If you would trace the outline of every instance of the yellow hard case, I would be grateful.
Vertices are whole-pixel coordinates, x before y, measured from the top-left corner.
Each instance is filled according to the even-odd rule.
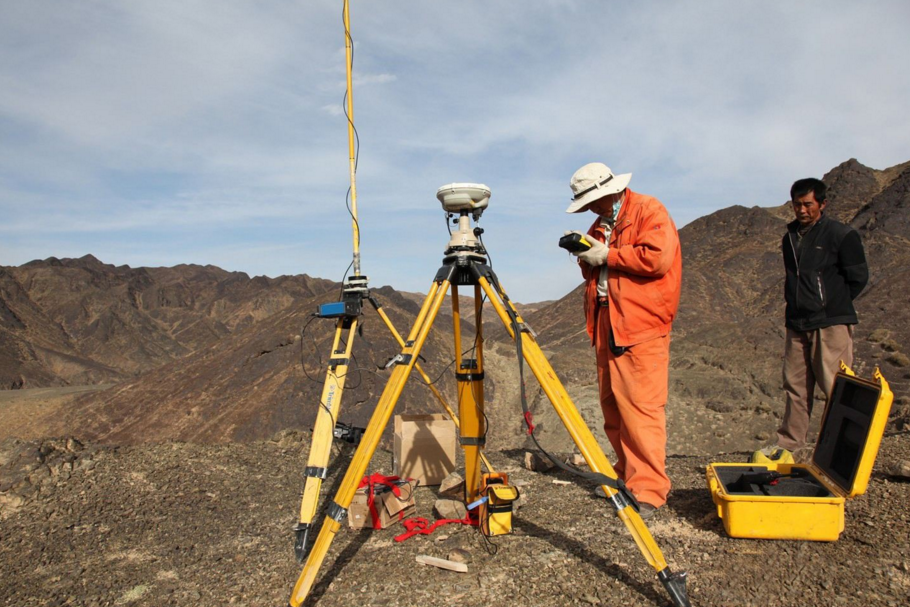
[[[844,500],[865,493],[880,445],[894,396],[878,368],[874,374],[874,381],[857,378],[849,368],[843,367],[843,371],[837,374],[825,410],[817,444],[810,464],[769,464],[711,463],[706,470],[707,483],[726,531],[731,537],[748,538],[836,541],[844,528]],[[777,472],[783,475],[796,474],[797,478],[783,477],[773,483],[756,484],[745,482],[744,474],[765,471]]]

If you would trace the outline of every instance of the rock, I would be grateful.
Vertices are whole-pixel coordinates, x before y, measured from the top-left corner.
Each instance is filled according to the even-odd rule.
[[[731,403],[723,401],[713,400],[705,404],[706,408],[712,411],[720,413],[729,413],[734,411],[735,407]]]
[[[903,460],[901,461],[895,461],[884,463],[881,470],[886,474],[903,479],[910,479],[910,460]]]
[[[888,352],[896,352],[900,350],[900,346],[895,340],[891,339],[886,339],[879,344],[882,349]]]
[[[434,505],[434,510],[440,519],[464,519],[467,513],[467,509],[464,503],[460,500],[448,499],[437,499]]]
[[[565,461],[566,464],[577,467],[586,467],[587,463],[583,456],[579,453],[573,453],[567,457]]]
[[[33,472],[28,478],[32,484],[37,484],[47,478],[51,476],[51,471],[47,466],[42,466]]]
[[[895,366],[900,367],[906,367],[910,366],[910,358],[906,355],[900,352],[892,352],[885,360]]]
[[[519,492],[518,498],[512,502],[512,506],[513,512],[516,512],[527,503],[527,498],[525,493]]]
[[[447,556],[448,560],[459,563],[470,563],[472,559],[470,552],[464,549],[460,548],[456,548],[451,551]]]
[[[538,472],[545,472],[553,468],[554,464],[548,458],[541,456],[537,451],[526,451],[524,455],[524,465],[526,469]]]
[[[0,494],[0,519],[13,514],[21,508],[25,501],[21,496],[10,493]]]
[[[867,338],[867,341],[875,343],[879,343],[889,338],[890,336],[890,331],[886,329],[877,329],[872,331]]]
[[[284,449],[299,446],[304,439],[304,435],[300,431],[292,429],[289,429],[278,432],[269,439],[270,441],[278,444],[278,446]]]
[[[441,482],[438,493],[440,497],[455,499],[463,499],[465,488],[465,482],[463,477],[457,472],[452,472]]]

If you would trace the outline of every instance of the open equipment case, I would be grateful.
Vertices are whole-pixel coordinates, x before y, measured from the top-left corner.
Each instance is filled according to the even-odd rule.
[[[844,528],[844,504],[846,499],[865,493],[894,397],[888,384],[877,368],[873,376],[874,381],[859,378],[844,365],[837,375],[825,409],[817,443],[810,464],[711,463],[706,470],[707,483],[726,531],[731,537],[748,538],[836,541]]]

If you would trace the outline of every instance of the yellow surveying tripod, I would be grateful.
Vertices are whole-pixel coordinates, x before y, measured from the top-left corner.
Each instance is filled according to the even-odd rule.
[[[537,343],[536,338],[524,322],[487,263],[486,251],[478,237],[483,231],[479,228],[470,229],[470,215],[477,221],[488,204],[490,191],[486,186],[475,184],[450,184],[439,189],[437,196],[447,213],[458,216],[458,230],[454,232],[445,252],[442,266],[437,273],[401,352],[393,359],[396,363],[333,501],[329,506],[321,529],[290,597],[290,607],[299,607],[309,594],[331,543],[346,517],[351,501],[374,453],[445,298],[451,287],[460,417],[460,439],[465,455],[465,501],[470,504],[479,496],[481,477],[479,462],[487,430],[484,412],[482,326],[482,293],[486,296],[516,344],[520,364],[527,363],[593,473],[589,476],[601,484],[618,517],[626,526],[644,557],[653,567],[676,607],[689,607],[685,572],[672,573],[653,537],[638,513],[637,503],[615,472]],[[473,286],[476,330],[474,360],[461,360],[461,328],[458,300],[458,286]],[[526,409],[525,417],[530,432],[534,432],[530,414]]]
[[[316,316],[337,319],[331,352],[305,471],[305,483],[298,523],[294,526],[295,538],[294,548],[298,561],[303,562],[309,549],[308,537],[312,527],[322,484],[328,474],[328,464],[347,374],[352,355],[354,340],[364,300],[369,301],[385,324],[400,347],[405,347],[405,342],[377,301],[370,293],[366,276],[361,275],[360,230],[357,213],[356,178],[357,160],[356,133],[353,120],[352,76],[353,54],[348,2],[344,0],[343,19],[345,31],[347,89],[345,110],[348,121],[348,142],[349,152],[351,213],[353,234],[353,275],[344,282],[341,301],[319,306]],[[458,427],[459,420],[420,365],[415,363],[415,368],[448,415]],[[493,470],[488,461],[481,455],[482,461],[489,471]]]

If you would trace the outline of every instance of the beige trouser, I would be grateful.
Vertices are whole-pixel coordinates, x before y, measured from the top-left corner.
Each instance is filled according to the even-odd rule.
[[[783,368],[783,384],[786,396],[786,406],[782,424],[778,432],[778,446],[791,450],[805,446],[808,429],[813,406],[815,386],[819,386],[827,397],[832,386],[841,361],[850,366],[853,361],[853,325],[836,325],[803,333],[787,329]]]

